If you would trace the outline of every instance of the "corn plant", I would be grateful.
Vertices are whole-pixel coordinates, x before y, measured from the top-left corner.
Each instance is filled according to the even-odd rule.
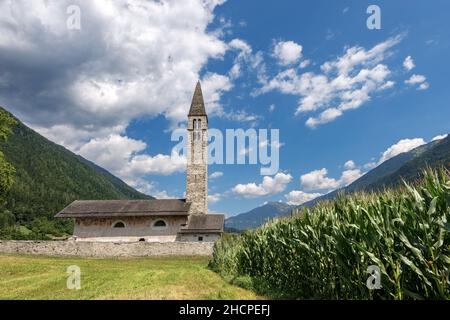
[[[389,190],[376,194],[361,193],[348,196],[339,196],[337,200],[320,203],[313,208],[304,209],[291,217],[270,222],[255,231],[246,232],[239,237],[224,240],[216,244],[211,265],[220,273],[235,276],[247,276],[259,283],[264,283],[264,288],[275,297],[309,299],[313,298],[324,299],[449,299],[450,241],[449,233],[450,197],[450,176],[447,170],[425,172],[423,181],[414,185],[407,184],[396,190]],[[381,272],[381,288],[373,291],[366,286],[368,266],[377,266]]]

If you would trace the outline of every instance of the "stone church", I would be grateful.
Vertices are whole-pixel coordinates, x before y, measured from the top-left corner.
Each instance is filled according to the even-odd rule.
[[[208,133],[208,117],[206,113],[200,82],[197,82],[188,117],[186,194],[186,199],[123,200],[78,200],[72,203],[55,216],[59,218],[73,218],[75,222],[73,238],[77,241],[129,242],[138,241],[154,242],[197,241],[211,242],[216,240],[222,235],[224,224],[224,215],[208,214],[208,183],[207,157]]]

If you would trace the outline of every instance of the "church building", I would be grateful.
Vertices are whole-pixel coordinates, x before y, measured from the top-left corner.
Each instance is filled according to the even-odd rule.
[[[73,238],[77,241],[130,242],[136,241],[159,242],[190,241],[209,242],[217,240],[223,232],[224,222],[224,215],[208,214],[208,172],[207,168],[208,124],[208,117],[206,113],[200,82],[197,82],[188,117],[186,195],[186,199],[119,200],[76,200],[55,216],[59,218],[73,218],[75,222]]]

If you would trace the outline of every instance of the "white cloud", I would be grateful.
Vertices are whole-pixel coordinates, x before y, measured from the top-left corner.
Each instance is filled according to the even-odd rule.
[[[349,170],[344,170],[339,181],[340,187],[349,185],[363,175],[364,173],[361,172],[360,169],[353,169]]]
[[[238,110],[240,111],[231,112],[227,112],[223,114],[223,118],[234,121],[241,122],[249,122],[253,124],[254,125],[260,121],[261,120],[261,116],[254,114],[249,113],[244,110]]]
[[[71,0],[49,1],[17,1],[0,1],[0,45],[2,53],[2,74],[10,74],[6,87],[0,85],[2,104],[9,106],[14,113],[34,128],[52,128],[40,130],[50,137],[58,135],[60,141],[69,141],[67,146],[79,146],[82,142],[68,130],[57,130],[64,127],[83,131],[82,141],[104,137],[104,130],[115,134],[117,126],[126,127],[131,120],[139,117],[163,115],[172,122],[184,121],[189,108],[193,90],[201,70],[212,59],[221,59],[231,47],[221,39],[220,33],[208,29],[214,18],[214,9],[224,1],[199,0],[181,1],[111,0],[85,1],[79,4],[81,8],[81,30],[69,30],[66,26],[68,5],[79,3]],[[212,113],[220,114],[220,99],[223,93],[233,88],[229,76],[210,73],[202,78],[207,110]],[[237,41],[231,45],[237,47]]]
[[[259,148],[267,148],[272,147],[276,149],[279,149],[285,145],[285,143],[277,141],[273,141],[273,143],[269,143],[269,141],[267,140],[260,140],[259,144]]]
[[[403,63],[403,67],[406,69],[404,70],[411,71],[415,66],[414,62],[411,56],[407,56],[404,61]]]
[[[399,154],[410,151],[411,150],[424,144],[426,144],[425,143],[424,139],[420,138],[416,138],[414,139],[403,139],[399,141],[395,144],[390,147],[385,151],[383,153],[378,163],[379,164],[380,164],[389,159]]]
[[[171,196],[166,192],[168,191],[159,191],[153,192],[155,191],[149,191],[151,192],[147,193],[158,199],[173,199],[177,197]]]
[[[435,141],[445,139],[448,135],[449,134],[445,134],[441,135],[438,135],[432,138],[432,141]]]
[[[245,197],[254,197],[272,195],[277,194],[284,191],[286,187],[292,180],[292,175],[279,172],[273,177],[268,176],[264,176],[261,184],[252,183],[244,184],[239,184],[232,188],[232,191],[237,194],[241,195]]]
[[[303,69],[304,68],[305,68],[311,64],[311,60],[307,59],[303,60],[300,64],[299,67]]]
[[[387,81],[385,84],[379,87],[379,90],[383,90],[392,88],[395,84],[395,82],[393,81]]]
[[[79,154],[87,159],[92,161],[119,177],[132,186],[142,190],[154,190],[152,185],[149,185],[143,178],[147,175],[169,175],[176,172],[184,172],[186,167],[186,159],[175,153],[168,155],[159,154],[155,156],[150,156],[142,153],[147,149],[146,143],[116,134],[112,134],[104,138],[96,138],[83,145],[78,151]]]
[[[216,194],[209,194],[208,197],[208,202],[214,204],[212,203],[216,203],[221,200],[222,195],[218,193],[214,193]]]
[[[322,190],[331,190],[346,186],[350,184],[364,174],[360,170],[356,168],[344,170],[338,180],[328,177],[328,171],[325,167],[321,169],[312,171],[308,173],[301,176],[300,181],[302,188],[307,191]]]
[[[274,49],[273,54],[278,60],[280,64],[284,65],[288,65],[292,64],[296,62],[301,58],[302,54],[302,46],[292,41],[280,41],[275,45]]]
[[[376,167],[377,166],[377,162],[374,162],[372,161],[363,165],[363,169],[367,169],[370,170]]]
[[[313,128],[320,124],[324,124],[330,122],[343,115],[342,111],[336,108],[330,108],[320,113],[318,118],[312,117],[308,118],[308,119],[306,123],[307,126]]]
[[[223,172],[217,171],[215,172],[213,172],[210,176],[209,178],[211,179],[215,179],[223,176]]]
[[[354,169],[356,166],[354,162],[355,161],[349,160],[344,164],[344,168],[348,170]]]
[[[418,90],[427,90],[429,87],[429,83],[427,82],[423,82],[425,83],[421,83],[417,89]]]
[[[410,79],[405,80],[405,83],[412,86],[415,85],[419,85],[417,88],[417,90],[422,90],[420,91],[426,90],[429,88],[429,84],[430,83],[426,82],[426,77],[422,75],[414,74],[409,78]]]
[[[263,86],[258,93],[263,93],[273,90],[277,90],[283,93],[295,95],[300,97],[296,113],[316,112],[321,109],[326,109],[315,116],[308,118],[306,125],[312,127],[332,121],[343,115],[347,110],[356,109],[371,100],[372,96],[378,92],[393,87],[395,82],[389,79],[391,72],[389,68],[380,62],[390,55],[390,49],[401,41],[401,35],[380,43],[369,50],[357,46],[348,48],[344,54],[334,60],[325,62],[321,67],[322,73],[307,72],[299,74],[297,69],[291,68],[282,71],[272,78],[264,77],[260,79]]]
[[[232,89],[233,85],[230,79],[226,76],[221,75],[216,73],[207,73],[202,81],[202,91],[204,99],[205,104],[208,108],[207,112],[209,116],[222,114],[222,107],[220,103],[220,99],[223,93],[228,91]],[[180,116],[181,120],[185,118],[187,114],[186,110],[183,110],[184,114]]]
[[[308,193],[301,191],[294,190],[285,195],[286,200],[289,205],[300,205],[304,203],[312,200],[322,195],[321,193]]]
[[[244,40],[240,39],[234,39],[228,44],[230,48],[239,52],[234,61],[233,66],[230,71],[229,74],[231,78],[235,78],[239,77],[242,73],[243,64],[247,63],[253,59],[252,54],[252,50],[250,46]]]
[[[269,112],[273,112],[275,110],[276,106],[273,104],[272,103],[269,107]]]
[[[328,171],[325,167],[321,169],[312,171],[308,173],[301,176],[300,178],[300,182],[303,188],[308,191],[315,190],[321,190],[334,189],[339,186],[339,182],[332,178],[327,177]]]
[[[407,80],[405,80],[405,83],[411,85],[422,83],[426,80],[426,77],[422,75],[414,74]]]

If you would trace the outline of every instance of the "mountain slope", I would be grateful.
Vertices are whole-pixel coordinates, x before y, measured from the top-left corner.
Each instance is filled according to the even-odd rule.
[[[400,154],[384,162],[361,177],[348,186],[334,191],[298,206],[297,208],[315,206],[319,201],[333,199],[341,192],[348,193],[359,191],[374,191],[379,190],[385,187],[394,187],[402,183],[403,179],[410,182],[416,180],[426,167],[436,168],[443,165],[450,170],[450,135],[447,138],[429,143],[418,147],[408,152]],[[252,210],[248,212],[230,218],[226,220],[226,227],[230,229],[244,230],[250,228],[255,228],[261,225],[267,219],[288,214],[292,208],[286,204],[280,208],[282,204],[275,202]],[[272,204],[278,205],[272,208]]]
[[[0,150],[4,153],[6,159],[16,168],[15,182],[11,189],[6,196],[7,202],[0,208],[0,212],[9,211],[15,216],[16,223],[27,224],[37,218],[45,218],[50,219],[59,211],[71,202],[77,199],[141,199],[152,198],[135,190],[113,175],[91,162],[48,140],[19,121],[13,128],[13,132],[6,143],[0,143]]]
[[[279,202],[269,202],[269,203],[254,209],[248,212],[237,215],[226,219],[225,223],[225,227],[228,229],[244,230],[258,227],[262,224],[268,219],[284,215],[289,214],[293,207],[287,204]]]
[[[450,170],[450,135],[445,138],[428,144],[427,143],[428,148],[417,148],[411,151],[415,155],[412,159],[406,163],[395,172],[381,178],[375,183],[369,185],[368,190],[375,190],[385,186],[395,186],[403,180],[411,182],[419,178],[422,170],[428,167],[433,168],[441,167],[442,166]]]
[[[408,152],[402,153],[384,162],[361,177],[346,187],[334,191],[301,205],[300,207],[312,206],[322,200],[333,199],[340,192],[349,193],[359,191],[376,191],[386,187],[395,187],[402,183],[403,180],[411,182],[419,178],[423,170],[428,167],[435,168],[442,166],[450,169],[450,135],[445,138],[440,140],[434,141],[416,148]]]

